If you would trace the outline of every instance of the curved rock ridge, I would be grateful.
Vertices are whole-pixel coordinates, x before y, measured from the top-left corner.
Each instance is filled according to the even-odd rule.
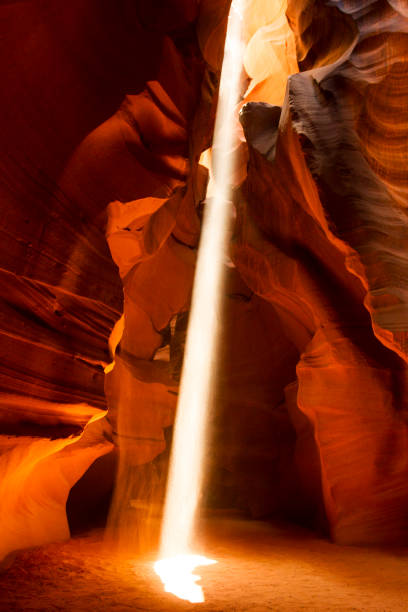
[[[318,498],[319,490],[306,484],[314,473],[320,481],[330,532],[334,540],[344,543],[408,542],[408,439],[406,395],[407,384],[405,303],[407,259],[406,181],[398,179],[398,170],[407,161],[404,117],[406,48],[407,17],[402,3],[352,1],[348,2],[289,2],[287,15],[296,39],[300,72],[290,77],[282,110],[264,103],[250,103],[242,108],[241,119],[249,146],[248,176],[237,203],[238,223],[233,250],[235,264],[250,288],[275,306],[289,339],[297,346],[301,356],[297,368],[297,385],[287,387],[287,406],[297,433],[297,454],[305,460],[298,474],[312,497]],[[308,426],[301,436],[300,419],[307,419]],[[401,112],[392,120],[399,100]],[[338,35],[342,32],[342,46],[338,44]]]
[[[406,250],[407,230],[407,132],[406,101],[407,97],[408,19],[403,3],[384,2],[331,2],[356,33],[340,60],[321,68],[321,57],[308,62],[309,72],[291,78],[288,93],[297,133],[302,135],[307,162],[317,184],[325,213],[329,220],[330,231],[352,249],[348,255],[348,265],[361,279],[367,289],[365,303],[372,317],[374,331],[381,341],[407,359],[407,279],[404,271],[407,267]],[[317,11],[318,3],[309,3],[301,15]],[[333,33],[329,45],[335,49],[336,41]]]
[[[112,487],[110,471],[118,458],[118,473],[109,522],[114,541],[135,551],[156,542],[187,326],[202,210],[206,193],[211,143],[229,0],[166,0],[157,4],[136,0],[72,2],[28,0],[0,6],[0,64],[3,68],[1,184],[2,236],[0,247],[1,313],[0,418],[0,558],[17,549],[69,536],[65,504],[70,490],[86,471],[82,485],[96,495]],[[280,514],[328,530],[334,540],[344,543],[404,543],[408,542],[407,313],[407,61],[408,15],[404,0],[247,0],[244,26],[246,47],[240,118],[236,131],[237,169],[234,175],[236,218],[226,276],[224,326],[205,502],[212,507],[238,507],[256,518]],[[82,503],[79,488],[70,503]]]
[[[16,550],[38,546],[47,543],[67,539],[70,534],[65,508],[68,495],[71,488],[93,462],[100,456],[110,451],[113,445],[104,438],[100,419],[105,415],[103,411],[92,411],[86,406],[65,405],[61,408],[71,423],[72,413],[86,423],[79,435],[62,436],[61,431],[54,427],[54,435],[45,427],[40,427],[36,433],[23,431],[17,436],[0,435],[0,467],[2,476],[0,484],[1,501],[0,510],[1,525],[0,554],[1,561]],[[44,408],[42,404],[40,409],[36,411],[36,421],[40,421]],[[58,418],[58,407],[48,406],[53,413],[52,418]]]
[[[0,8],[2,37],[0,47],[4,92],[0,125],[2,132],[2,241],[0,248],[2,299],[0,330],[2,341],[0,418],[3,450],[1,474],[2,498],[1,556],[18,548],[68,536],[65,502],[70,489],[97,457],[109,452],[127,427],[127,411],[139,412],[140,422],[130,429],[129,439],[136,440],[138,458],[144,463],[163,450],[163,428],[172,422],[177,383],[167,365],[169,321],[188,306],[199,226],[196,207],[203,198],[208,172],[197,164],[202,149],[209,147],[228,6],[218,2],[177,2],[169,0],[159,5],[123,0],[113,3],[36,1],[8,3]],[[16,518],[9,535],[3,539],[13,514]],[[110,414],[107,421],[104,370]],[[120,353],[112,363],[112,355],[120,341]],[[117,408],[122,402],[125,411],[117,420]],[[178,357],[170,369],[181,369]],[[157,413],[151,421],[152,409],[157,406]],[[149,437],[160,443],[149,446]]]
[[[138,124],[139,105],[128,106],[126,120],[144,134],[139,147],[148,146],[149,155],[139,157],[147,173],[153,173],[154,167],[164,168],[166,150],[180,151],[183,137],[187,136],[189,145],[188,176],[183,180],[183,163],[177,177],[171,169],[161,176],[161,191],[150,182],[151,196],[146,198],[144,191],[132,201],[111,203],[108,208],[107,238],[113,258],[118,265],[124,288],[124,326],[113,367],[107,372],[106,385],[109,413],[120,449],[118,476],[109,522],[110,532],[124,547],[144,546],[157,537],[154,527],[162,500],[165,476],[165,455],[158,456],[166,449],[164,431],[173,421],[186,326],[199,232],[200,205],[206,194],[207,174],[199,160],[211,170],[211,162],[207,162],[215,108],[214,77],[206,69],[193,123],[189,126],[174,110],[174,99],[163,99],[166,108],[160,110],[168,119],[165,131],[156,108],[147,121]],[[295,378],[296,348],[280,329],[274,309],[257,297],[247,299],[246,292],[251,293],[232,266],[227,273],[224,353],[220,364],[217,397],[215,401],[210,473],[206,495],[207,503],[223,506],[228,500],[258,517],[294,508],[299,486],[293,464],[294,428],[283,408],[284,386]],[[246,59],[251,82],[243,99],[255,99],[266,92],[282,103],[284,91],[274,91],[277,81],[286,81],[288,73],[297,69],[293,36],[284,17],[285,2],[266,17],[260,8],[247,33],[248,47]],[[201,51],[211,68],[221,69],[219,51],[225,33],[226,5],[210,2],[201,4],[197,28]],[[259,312],[270,330],[270,347],[257,318]],[[270,50],[277,56],[266,68],[261,65]],[[152,85],[149,81],[143,102],[147,107]],[[203,32],[207,32],[209,44],[203,44]],[[257,52],[262,53],[261,62],[256,62]],[[207,29],[210,16],[214,29]],[[236,172],[233,180],[239,182],[240,173]],[[286,354],[281,365],[278,354]],[[247,333],[254,336],[251,343],[247,338]]]
[[[281,105],[285,95],[287,77],[298,70],[294,35],[289,26],[285,13],[287,6],[286,0],[278,0],[268,3],[254,0],[247,3],[243,10],[245,16],[243,20],[244,40],[246,44],[244,58],[244,68],[250,80],[248,88],[244,95],[244,101],[263,101],[273,104]],[[248,12],[249,18],[245,18]]]
[[[200,228],[199,208],[206,195],[207,171],[199,162],[201,154],[210,145],[214,119],[216,90],[220,68],[220,57],[207,46],[204,36],[209,35],[217,50],[224,38],[227,13],[224,5],[204,2],[200,6],[197,21],[194,25],[199,42],[192,37],[188,48],[190,56],[177,56],[177,61],[166,55],[157,80],[147,82],[144,91],[138,96],[128,97],[114,119],[122,124],[121,137],[131,129],[132,152],[142,168],[133,174],[139,185],[132,190],[132,200],[116,200],[109,204],[106,236],[112,256],[119,269],[124,292],[123,330],[112,365],[106,373],[105,389],[109,408],[108,420],[112,425],[119,452],[118,472],[109,520],[109,532],[120,546],[143,546],[158,535],[152,533],[149,521],[151,514],[162,499],[165,480],[165,471],[155,472],[154,464],[148,465],[166,449],[164,430],[173,423],[177,397],[184,333],[179,333],[180,323],[189,307]]]

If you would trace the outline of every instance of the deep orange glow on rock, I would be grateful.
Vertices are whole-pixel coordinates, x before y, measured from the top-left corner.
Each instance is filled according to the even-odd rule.
[[[0,5],[1,132],[0,351],[0,557],[19,549],[69,537],[66,503],[78,480],[89,490],[93,505],[75,510],[91,521],[102,503],[102,487],[109,499],[114,478],[98,466],[102,456],[119,467],[109,524],[115,538],[130,549],[155,547],[161,509],[211,154],[201,155],[211,147],[229,2],[221,0],[66,2],[28,0]],[[218,384],[214,400],[214,436],[208,450],[208,478],[203,505],[241,510],[254,517],[282,516],[315,526],[339,543],[408,543],[407,314],[408,279],[407,238],[408,181],[407,117],[408,14],[403,0],[247,0],[245,70],[234,144],[239,160],[233,179],[236,216],[226,266],[225,312]]]

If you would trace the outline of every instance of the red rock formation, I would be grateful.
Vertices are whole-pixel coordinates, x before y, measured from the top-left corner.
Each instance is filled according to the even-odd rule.
[[[70,489],[95,459],[119,445],[121,457],[111,522],[130,526],[162,492],[166,445],[164,431],[173,421],[207,173],[198,159],[210,145],[229,2],[218,0],[73,2],[12,2],[0,7],[3,100],[0,127],[3,139],[1,196],[3,240],[0,245],[1,304],[0,427],[1,556],[12,550],[68,536],[65,503]],[[227,277],[224,338],[214,424],[208,503],[233,503],[259,517],[280,512],[330,527],[331,537],[340,542],[400,542],[408,538],[408,447],[406,419],[407,358],[406,289],[406,95],[408,16],[400,0],[295,0],[286,3],[251,0],[245,25],[247,89],[241,118],[247,146],[237,126],[237,145],[241,158],[234,180],[246,179],[236,197],[237,221],[232,243],[233,267]]]
[[[397,109],[396,94],[404,98],[408,21],[402,3],[363,3],[357,2],[335,2],[329,7],[320,2],[289,3],[288,16],[296,36],[300,67],[308,70],[290,78],[281,116],[275,108],[253,103],[243,109],[242,121],[250,147],[250,158],[234,258],[243,278],[256,293],[276,305],[290,337],[302,354],[297,367],[297,404],[291,408],[295,425],[302,412],[309,422],[309,446],[319,458],[324,500],[332,537],[339,542],[400,542],[408,537],[407,509],[408,431],[404,415],[406,407],[406,326],[404,320],[407,221],[404,196],[406,181],[398,170],[406,164],[403,114],[391,125],[383,120]]]
[[[16,522],[4,543],[3,555],[14,549],[68,536],[64,505],[70,488],[96,457],[110,450],[111,422],[117,435],[127,411],[135,407],[126,400],[135,392],[149,424],[139,416],[131,435],[162,438],[162,426],[171,423],[175,398],[166,388],[174,386],[160,361],[150,361],[163,342],[162,333],[171,318],[188,304],[199,225],[194,208],[204,195],[206,171],[196,165],[201,151],[210,145],[213,103],[228,7],[208,2],[166,2],[159,6],[125,0],[116,3],[48,2],[9,3],[1,8],[2,28],[3,103],[0,124],[3,137],[2,176],[3,236],[0,248],[2,283],[2,362],[0,368],[3,434],[11,435],[3,440],[2,501],[2,529],[9,529],[7,518],[14,513]],[[108,337],[122,310],[122,286],[106,242],[107,207],[109,202],[108,243],[124,281],[125,305],[121,354],[107,378],[107,396],[111,406],[110,419],[85,425],[93,416],[104,416],[103,369],[109,362]],[[163,449],[162,441],[149,452],[139,438],[137,454],[145,463]],[[65,466],[63,478],[50,472],[50,461]],[[152,417],[152,409],[163,395],[165,407]],[[51,528],[47,528],[47,508],[55,507]],[[112,350],[120,338],[120,327],[116,326],[111,345]],[[124,409],[117,423],[115,410],[122,403]],[[24,482],[18,481],[17,474],[24,472]]]
[[[214,97],[217,75],[206,62],[218,62],[214,69],[219,71],[220,54],[213,51],[222,48],[227,13],[224,7],[202,3],[200,13],[191,17],[197,19],[179,49],[169,36],[165,41],[166,51],[156,80],[148,82],[140,95],[129,98],[116,116],[110,129],[122,143],[124,133],[129,141],[128,148],[141,165],[132,175],[135,180],[131,196],[111,203],[108,209],[107,238],[113,258],[118,266],[124,289],[124,328],[113,366],[107,375],[105,386],[109,409],[109,418],[120,449],[118,473],[109,523],[115,533],[119,527],[119,540],[128,545],[138,531],[136,523],[142,520],[134,510],[140,507],[152,507],[152,486],[145,481],[143,467],[165,450],[164,428],[173,424],[178,382],[174,376],[175,367],[169,358],[177,316],[188,310],[193,280],[196,251],[200,227],[196,209],[205,196],[207,173],[198,163],[201,152],[209,146],[214,118]],[[213,38],[210,56],[206,38],[210,32]],[[105,133],[101,132],[101,140],[106,143]],[[219,34],[214,38],[213,27]]]

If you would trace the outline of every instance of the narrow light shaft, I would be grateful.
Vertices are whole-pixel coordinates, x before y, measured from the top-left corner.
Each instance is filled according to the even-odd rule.
[[[203,477],[203,464],[209,406],[214,380],[214,368],[218,339],[224,275],[226,246],[231,214],[231,178],[233,169],[234,111],[238,101],[242,63],[241,20],[233,5],[229,17],[221,78],[213,145],[215,185],[214,195],[206,204],[197,261],[191,308],[178,403],[161,537],[160,557],[165,558],[190,552],[196,510]]]

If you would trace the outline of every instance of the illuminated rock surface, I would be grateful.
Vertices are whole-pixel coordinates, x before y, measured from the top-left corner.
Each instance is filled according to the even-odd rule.
[[[405,105],[396,114],[396,96],[404,100],[405,88],[408,20],[401,3],[367,3],[363,11],[357,1],[324,9],[319,2],[289,3],[288,15],[296,36],[300,68],[309,70],[290,77],[280,119],[275,108],[251,103],[242,110],[242,121],[250,147],[250,161],[241,204],[233,259],[246,282],[256,293],[276,306],[287,334],[302,354],[297,365],[297,399],[290,411],[295,425],[300,413],[308,418],[313,436],[314,453],[302,460],[318,456],[325,507],[332,537],[337,541],[350,543],[406,541],[408,534],[407,512],[408,506],[408,431],[406,419],[406,265],[407,218],[406,213],[406,168]],[[317,26],[325,18],[333,26],[320,32]],[[343,48],[339,48],[337,37],[341,30],[350,34],[342,37]],[[307,477],[307,467],[302,466],[303,478]],[[264,126],[269,112],[268,132]]]
[[[139,441],[137,462],[146,463],[164,448],[162,427],[171,423],[175,402],[175,385],[162,360],[150,361],[164,341],[163,331],[176,313],[187,308],[194,267],[194,250],[200,226],[194,208],[204,195],[206,171],[195,162],[211,140],[212,106],[222,48],[226,7],[168,1],[160,9],[125,0],[115,3],[12,2],[1,7],[3,91],[0,125],[2,133],[2,165],[1,320],[1,432],[6,435],[2,448],[2,556],[10,550],[68,536],[65,504],[70,488],[98,456],[108,452],[117,438],[117,407],[134,392],[141,392],[142,410],[129,434]],[[88,426],[92,433],[78,439],[90,418],[106,409],[103,369],[113,360],[107,348],[110,332],[122,313],[122,286],[116,263],[124,279],[124,330],[121,347],[123,354],[106,380],[108,402],[112,405],[109,418]],[[200,50],[218,27],[220,33],[211,42],[213,68],[207,68]],[[63,465],[69,476],[52,475],[47,463]],[[112,350],[120,339],[120,326],[111,341]],[[101,472],[92,483],[97,493]],[[127,427],[125,412],[118,422]],[[90,448],[82,448],[91,436]]]
[[[0,333],[1,554],[69,536],[65,505],[70,490],[97,458],[120,446],[122,458],[110,525],[129,524],[162,496],[169,435],[175,409],[207,172],[198,160],[211,141],[228,3],[220,0],[148,2],[47,2],[13,2],[1,6],[0,64],[2,68],[1,156]],[[408,542],[407,317],[407,175],[407,98],[408,14],[403,1],[309,0],[270,3],[248,0],[249,17],[245,21],[247,83],[243,83],[242,129],[237,125],[238,168],[234,181],[244,181],[235,198],[237,214],[229,265],[222,355],[214,413],[214,438],[210,452],[208,505],[240,507],[256,517],[280,514],[328,530],[334,540],[345,543]],[[92,509],[98,506],[99,480],[109,493],[113,479],[97,461],[82,485],[95,493]],[[80,493],[75,511],[81,513]]]

